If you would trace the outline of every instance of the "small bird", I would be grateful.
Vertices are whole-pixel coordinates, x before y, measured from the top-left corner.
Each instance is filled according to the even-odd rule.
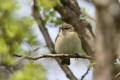
[[[81,41],[79,36],[77,32],[75,31],[73,26],[69,24],[64,24],[60,27],[60,31],[57,36],[55,42],[55,49],[56,53],[71,54],[80,53],[81,47]],[[63,64],[70,65],[70,58],[62,58],[61,63],[61,64],[65,65]]]

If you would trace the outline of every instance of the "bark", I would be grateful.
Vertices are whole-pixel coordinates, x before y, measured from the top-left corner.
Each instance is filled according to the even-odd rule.
[[[68,23],[73,25],[76,30],[79,34],[81,39],[82,45],[87,54],[93,56],[94,54],[94,35],[91,28],[91,25],[84,20],[80,19],[80,15],[81,15],[80,9],[76,1],[77,0],[61,0],[62,4],[63,5],[58,5],[53,8],[60,13],[63,20]]]
[[[71,58],[79,58],[92,60],[93,58],[90,56],[85,56],[79,55],[65,54],[59,54],[54,53],[50,54],[44,54],[37,56],[27,56],[18,54],[14,54],[13,56],[18,57],[24,57],[25,59],[36,60],[40,59],[41,58],[64,58],[62,57]]]
[[[51,39],[46,28],[45,29],[45,24],[44,24],[40,14],[38,8],[37,0],[33,0],[33,4],[34,3],[32,8],[33,12],[33,16],[39,27],[39,28],[43,35],[47,44],[47,45],[49,48],[51,52],[52,53],[56,53],[54,49],[54,44],[53,44]],[[63,65],[62,66],[59,58],[56,58],[56,60],[61,68],[64,72],[68,79],[69,78],[71,80],[77,80],[77,79],[68,67],[69,66]]]
[[[96,7],[97,26],[96,35],[95,53],[96,63],[94,74],[94,80],[115,80],[114,76],[115,74],[115,70],[114,59],[116,55],[117,51],[117,32],[118,26],[120,26],[117,22],[120,22],[120,8],[118,3],[117,0],[101,0],[103,1],[98,0],[94,0],[94,3]]]

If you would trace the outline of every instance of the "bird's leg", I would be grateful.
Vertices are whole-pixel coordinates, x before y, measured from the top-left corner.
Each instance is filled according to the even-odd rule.
[[[79,53],[75,53],[76,57],[77,56],[81,55]],[[75,58],[75,60],[78,60],[78,58]]]

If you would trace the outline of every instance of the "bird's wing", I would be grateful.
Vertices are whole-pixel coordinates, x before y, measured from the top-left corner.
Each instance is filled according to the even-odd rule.
[[[59,36],[59,32],[55,40],[55,44]]]

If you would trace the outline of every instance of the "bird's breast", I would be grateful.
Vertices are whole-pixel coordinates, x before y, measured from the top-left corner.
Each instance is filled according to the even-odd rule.
[[[81,48],[81,43],[80,38],[79,38],[77,33],[73,32],[68,32],[70,33],[67,33],[64,35],[61,34],[55,44],[55,49],[57,53],[71,53],[69,54],[75,53],[79,53]]]

